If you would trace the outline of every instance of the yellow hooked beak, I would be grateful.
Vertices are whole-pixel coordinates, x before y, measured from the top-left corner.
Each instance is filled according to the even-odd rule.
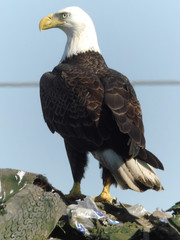
[[[56,17],[54,17],[54,14],[48,14],[50,15],[43,17],[45,18],[42,18],[39,24],[39,29],[40,31],[52,28],[60,27],[59,26],[64,24],[67,22],[65,21],[60,20]]]

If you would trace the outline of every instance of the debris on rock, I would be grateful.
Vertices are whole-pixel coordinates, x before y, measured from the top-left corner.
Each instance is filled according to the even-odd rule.
[[[102,225],[106,226],[108,224],[113,225],[117,225],[119,226],[123,224],[119,222],[109,218],[109,217],[105,215],[100,211],[91,197],[87,196],[84,200],[78,202],[78,204],[73,204],[68,206],[67,211],[67,215],[68,213],[70,223],[72,227],[74,227],[78,230],[84,234],[90,235],[90,233],[88,229],[92,229],[94,228],[93,219],[99,220],[102,224]]]
[[[150,213],[140,204],[136,204],[136,205],[126,208],[129,213],[134,216],[138,218],[140,218],[144,216],[145,215],[150,215]]]
[[[87,197],[83,200],[79,201],[69,202],[65,197],[63,193],[52,186],[44,176],[13,169],[0,169],[0,239],[7,240],[15,239],[30,240],[107,240],[113,240],[117,239],[126,240],[166,240],[180,240],[180,201],[166,211],[157,209],[152,213],[148,212],[140,203],[132,206],[126,204],[118,203],[111,204],[107,203],[95,203],[91,197]],[[169,210],[172,214],[167,213]]]

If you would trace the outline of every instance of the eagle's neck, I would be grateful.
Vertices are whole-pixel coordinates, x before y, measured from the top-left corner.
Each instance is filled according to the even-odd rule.
[[[108,67],[101,53],[94,51],[87,51],[83,53],[79,53],[76,55],[72,55],[71,57],[67,57],[60,63],[64,64],[68,64],[82,69],[86,71],[86,72],[90,72],[94,74],[103,75],[108,71]]]
[[[86,28],[80,31],[75,29],[74,31],[70,33],[66,33],[67,35],[67,40],[63,56],[62,57],[61,62],[65,60],[67,58],[69,58],[75,55],[77,55],[81,53],[84,53],[88,51],[92,51],[100,53],[100,49],[98,43],[96,32],[94,28],[94,27],[87,29]]]

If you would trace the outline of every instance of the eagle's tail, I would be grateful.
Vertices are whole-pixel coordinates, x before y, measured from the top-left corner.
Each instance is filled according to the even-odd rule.
[[[110,149],[103,151],[97,151],[92,153],[95,158],[99,161],[101,165],[109,170],[115,179],[119,186],[123,189],[131,189],[135,191],[142,192],[147,190],[148,189],[153,189],[157,191],[163,190],[163,186],[161,185],[160,181],[153,168],[147,163],[139,159],[135,158],[131,158],[128,160],[124,161],[123,158],[113,151],[113,150]]]

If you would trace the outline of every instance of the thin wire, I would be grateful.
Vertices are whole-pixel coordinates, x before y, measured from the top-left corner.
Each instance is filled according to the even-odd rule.
[[[38,87],[39,86],[39,82],[5,82],[7,83],[3,82],[0,82],[0,87]]]
[[[143,81],[133,81],[131,82],[133,86],[156,86],[160,85],[158,86],[164,85],[162,86],[169,85],[180,85],[180,81],[176,80],[166,80],[168,81],[162,80],[156,80],[150,81],[152,80],[145,81],[141,80]]]
[[[139,81],[137,81],[135,80],[131,82],[133,86],[163,86],[167,86],[180,85],[180,81],[176,80],[166,80],[168,81],[162,80],[151,80],[143,81],[145,80]],[[39,82],[0,82],[0,87],[11,87],[15,88],[24,87],[28,88],[33,87],[39,87]]]

